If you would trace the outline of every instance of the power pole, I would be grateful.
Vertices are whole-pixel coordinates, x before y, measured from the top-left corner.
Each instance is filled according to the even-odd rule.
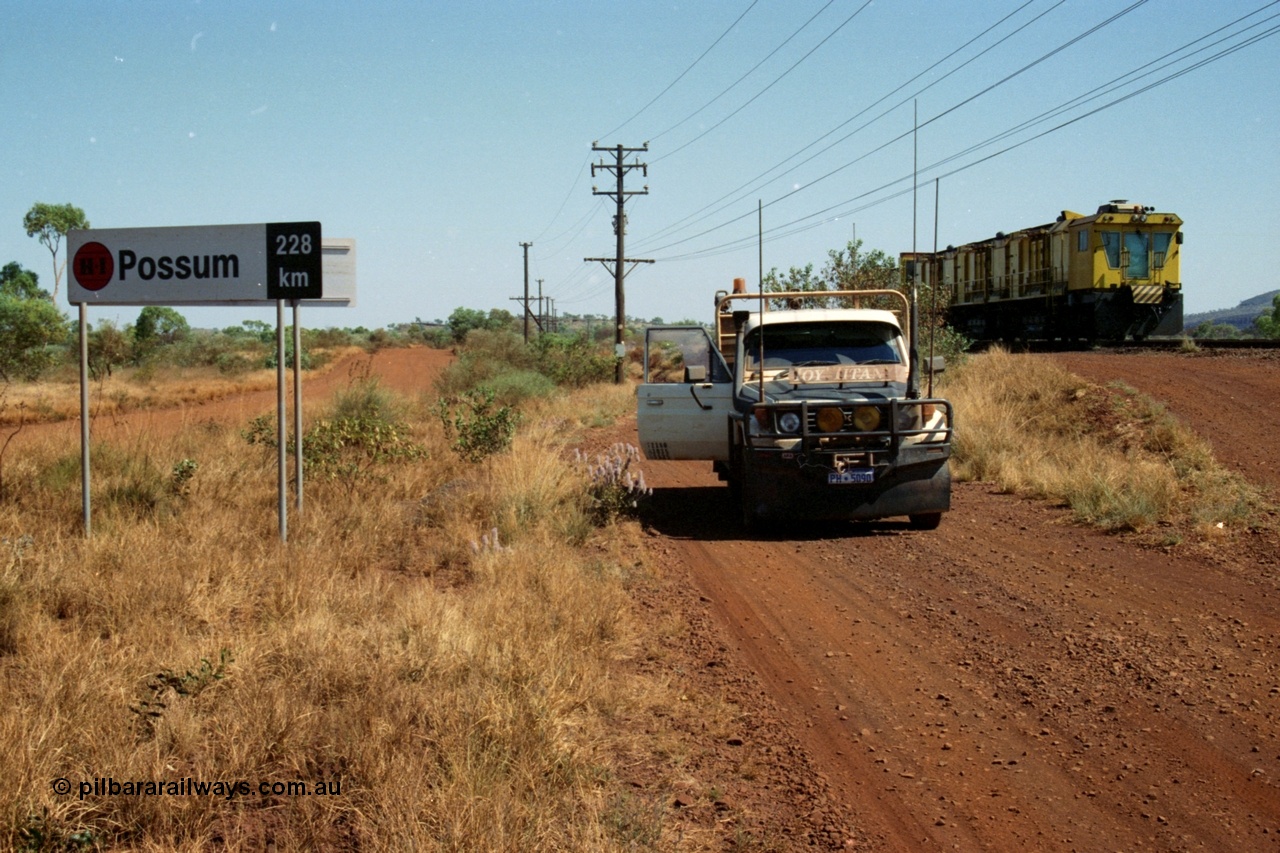
[[[531,316],[535,323],[538,323],[538,318],[532,316],[532,311],[530,304],[532,300],[526,297],[510,297],[508,301],[515,301],[521,303],[523,307],[524,317],[524,322],[526,330]]]
[[[613,152],[615,162],[610,164],[601,159],[600,163],[592,165],[592,176],[596,175],[598,170],[608,171],[616,177],[616,189],[612,191],[601,191],[593,185],[593,195],[609,195],[616,201],[616,212],[613,221],[616,238],[616,257],[612,259],[615,284],[616,318],[615,341],[615,384],[622,384],[624,376],[625,295],[623,282],[627,273],[638,263],[654,263],[651,259],[625,259],[625,239],[626,219],[624,211],[624,203],[630,196],[648,194],[647,184],[642,191],[628,191],[624,189],[624,179],[627,172],[638,168],[647,178],[647,164],[637,162],[623,163],[628,154],[648,151],[647,141],[641,148],[630,148],[619,145],[612,147],[601,147],[593,142],[592,152]],[[587,262],[597,261],[608,267],[609,259],[599,258],[585,258]]]
[[[543,279],[537,279],[538,287],[538,311],[537,315],[539,332],[544,333],[548,330],[548,326],[546,322],[546,316],[544,312],[542,288]]]
[[[528,250],[532,244],[529,242],[521,242],[519,245],[523,248],[524,262],[524,291],[523,304],[525,309],[524,313],[523,334],[526,345],[529,339],[529,259]]]

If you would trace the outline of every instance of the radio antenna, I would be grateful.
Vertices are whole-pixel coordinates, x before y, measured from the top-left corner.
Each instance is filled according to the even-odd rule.
[[[932,267],[935,275],[931,282],[929,326],[930,335],[929,356],[930,361],[928,375],[928,396],[932,399],[933,393],[935,341],[937,326],[937,291],[939,284],[941,269],[937,259],[940,185],[940,178],[935,178],[935,206]]]
[[[758,264],[759,286],[759,316],[758,320],[759,350],[759,389],[760,405],[765,403],[764,387],[764,313],[765,309],[763,269],[763,242],[762,219],[762,199],[758,199]]]
[[[910,279],[908,331],[909,339],[909,352],[908,397],[914,399],[919,398],[918,305],[917,279],[919,274],[919,265],[916,247],[917,229],[918,147],[918,100],[913,107],[913,169],[912,260],[909,267]]]

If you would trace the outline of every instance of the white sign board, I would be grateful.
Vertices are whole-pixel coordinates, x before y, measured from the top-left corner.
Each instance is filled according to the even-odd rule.
[[[71,304],[130,305],[215,305],[260,304],[267,300],[318,299],[323,296],[320,222],[212,226],[76,230],[67,234],[68,298]]]
[[[356,302],[356,240],[351,238],[325,238],[322,242],[322,263],[324,290],[323,298],[317,299],[302,300],[303,307],[354,307]]]

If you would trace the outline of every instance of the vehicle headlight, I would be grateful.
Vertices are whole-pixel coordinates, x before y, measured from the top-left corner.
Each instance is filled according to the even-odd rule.
[[[854,409],[852,418],[853,424],[859,431],[873,431],[879,427],[881,420],[881,415],[879,409],[873,406],[859,406]]]
[[[816,418],[816,424],[820,432],[829,433],[833,433],[838,431],[843,427],[844,421],[844,417],[842,412],[839,408],[831,407],[817,409]]]
[[[801,419],[799,414],[795,412],[785,412],[778,416],[778,426],[780,431],[786,433],[794,433],[799,432],[801,425]]]

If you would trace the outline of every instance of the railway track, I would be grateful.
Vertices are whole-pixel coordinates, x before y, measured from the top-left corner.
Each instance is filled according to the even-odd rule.
[[[1240,350],[1258,353],[1267,352],[1280,352],[1280,340],[1257,338],[1219,339],[1193,339],[1181,337],[1152,338],[1142,341],[1110,342],[1063,341],[991,341],[975,343],[971,349],[976,352],[999,345],[1012,351],[1025,352],[1061,352],[1082,351],[1116,353],[1167,352],[1183,350],[1233,351]]]

